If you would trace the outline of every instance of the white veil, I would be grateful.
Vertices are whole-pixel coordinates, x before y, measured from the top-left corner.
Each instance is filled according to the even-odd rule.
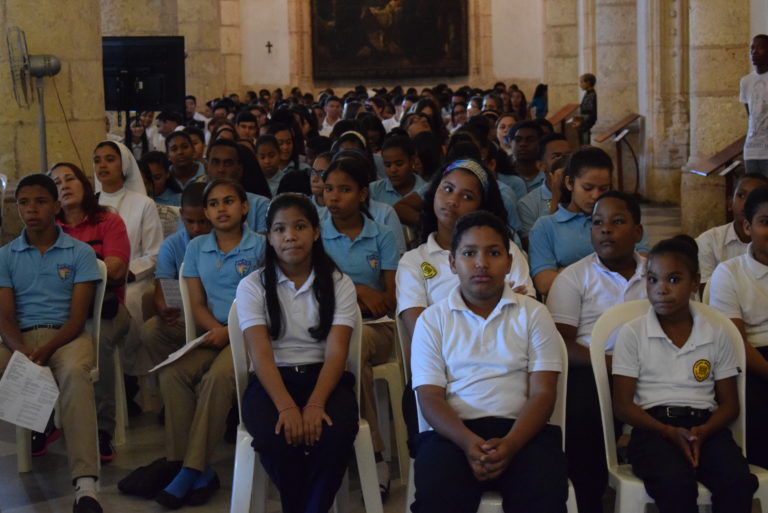
[[[146,188],[144,184],[138,164],[131,151],[122,143],[115,141],[104,141],[115,145],[119,148],[122,165],[122,171],[125,178],[124,188],[141,194],[147,196]],[[98,179],[94,179],[94,186],[97,193],[102,191],[102,186]]]

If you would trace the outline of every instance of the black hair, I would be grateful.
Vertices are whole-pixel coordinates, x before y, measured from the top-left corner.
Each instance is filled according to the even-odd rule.
[[[593,88],[596,84],[596,78],[594,74],[589,73],[585,73],[579,78],[581,78]]]
[[[309,174],[304,170],[294,170],[285,174],[278,185],[277,194],[288,193],[296,193],[303,194],[307,196],[311,196],[311,187]]]
[[[170,172],[170,168],[171,164],[165,153],[158,151],[151,151],[142,156],[142,157],[138,162],[139,169],[146,180],[151,184],[152,182],[152,174],[149,165],[152,164],[157,164],[163,167],[165,171]],[[174,180],[169,177],[165,186],[174,192],[178,193],[182,192],[181,186]]]
[[[326,152],[330,151],[332,145],[331,140],[327,137],[318,135],[308,139],[306,144],[307,148],[312,150],[316,155]]]
[[[185,98],[185,100],[191,99],[196,105],[197,102],[196,97],[193,95],[186,95]]]
[[[545,136],[555,133],[553,124],[545,118],[537,118],[530,121],[538,126],[539,126]]]
[[[527,121],[522,121],[514,125],[509,131],[509,136],[513,138],[515,134],[521,130],[526,129],[534,130],[536,133],[539,140],[544,136],[544,132],[539,124],[535,122],[530,120],[525,120]]]
[[[371,142],[372,142],[368,136],[368,131],[376,131],[379,135],[379,144],[381,144],[386,136],[386,131],[380,119],[375,114],[368,112],[359,112],[356,118],[360,124],[360,126],[363,130],[363,134],[368,142],[367,146],[371,146]]]
[[[577,178],[587,169],[607,169],[612,175],[613,169],[613,163],[611,157],[602,149],[592,146],[585,146],[572,154],[564,173],[561,184],[561,194],[560,203],[567,206],[571,201],[572,196],[571,191],[567,189],[566,184],[569,181],[573,184]]]
[[[124,140],[127,147],[132,151],[134,145],[132,141],[133,135],[131,129],[133,124],[137,122],[143,126],[143,124],[139,115],[132,117],[128,123],[126,123],[125,136]],[[141,154],[143,155],[149,151],[149,141],[146,132],[146,127],[141,136],[141,140],[139,144],[141,145]]]
[[[445,173],[448,166],[435,175],[430,183],[430,186],[424,197],[418,230],[418,237],[419,243],[425,243],[429,235],[437,230],[437,218],[434,212],[434,200],[436,193]],[[504,223],[508,223],[507,213],[504,206],[501,194],[499,190],[497,181],[491,173],[486,172],[488,181],[487,188],[480,187],[483,197],[478,210],[487,210],[497,217]],[[472,176],[476,176],[469,171],[464,171]]]
[[[328,167],[322,174],[322,181],[326,182],[330,173],[337,170],[345,173],[353,179],[360,189],[369,188],[369,178],[371,166],[365,155],[355,150],[342,150],[335,154]],[[368,207],[370,199],[370,193],[365,201],[360,203],[359,207],[361,212],[370,219],[373,219]]]
[[[641,208],[639,204],[632,195],[619,191],[613,190],[609,190],[599,196],[594,205],[593,212],[601,200],[611,198],[617,199],[625,203],[627,209],[630,213],[635,225],[640,225],[642,219]]]
[[[318,304],[319,312],[319,323],[308,330],[311,337],[318,341],[325,340],[330,332],[334,316],[336,304],[334,281],[334,272],[338,270],[335,262],[325,253],[321,236],[313,242],[312,251],[312,268],[314,272],[314,280],[312,286],[313,294]],[[282,334],[283,322],[283,314],[277,291],[277,274],[278,260],[274,248],[268,244],[265,253],[264,270],[260,278],[265,289],[265,295],[269,320],[269,333],[272,340],[279,339]],[[307,218],[313,228],[318,229],[320,224],[318,213],[311,201],[302,194],[279,194],[269,206],[266,220],[269,233],[276,214],[283,209],[296,208]]]
[[[443,157],[442,148],[438,140],[436,135],[431,132],[422,132],[413,137],[413,145],[422,166],[422,170],[421,177],[428,180],[442,167],[443,161]]]
[[[204,145],[205,143],[205,135],[203,131],[199,128],[195,126],[188,126],[183,129],[190,137],[195,136],[199,138]]]
[[[43,187],[51,196],[54,201],[58,201],[58,190],[52,178],[42,173],[34,173],[36,174],[25,175],[19,182],[15,191],[15,198],[17,198],[21,190],[26,187],[37,186]]]
[[[168,152],[168,148],[171,142],[175,138],[180,137],[184,138],[192,147],[193,144],[189,133],[183,130],[177,130],[172,132],[166,136],[165,141],[166,152]]]
[[[183,121],[183,117],[178,112],[174,111],[163,111],[158,114],[157,119],[161,121],[172,121],[177,123],[177,125],[182,125]]]
[[[747,197],[744,207],[744,211],[745,219],[751,224],[758,210],[763,204],[768,203],[768,186],[764,185],[753,190]]]
[[[284,131],[288,131],[291,136],[292,146],[292,152],[288,162],[293,162],[295,167],[298,169],[299,165],[299,157],[301,144],[303,140],[299,135],[300,131],[290,112],[286,111],[284,113],[291,119],[284,119],[285,122],[275,121],[279,118],[278,113],[274,113],[272,119],[267,124],[267,134],[275,136],[280,132]],[[280,149],[279,144],[277,147],[279,152]]]
[[[768,45],[768,35],[766,34],[758,34],[753,37],[753,40],[761,40],[766,44]]]
[[[539,160],[543,160],[547,145],[551,142],[556,141],[564,141],[568,142],[567,138],[563,134],[559,133],[551,133],[543,136],[539,141]]]
[[[232,180],[223,178],[217,178],[207,183],[203,192],[204,205],[207,205],[208,198],[213,189],[221,185],[226,185],[231,187],[235,190],[237,195],[241,202],[247,203],[247,196],[245,191],[241,184]]]
[[[193,208],[205,206],[204,195],[206,184],[202,182],[193,182],[186,187],[182,193],[181,198],[181,206],[182,208],[186,207]]]
[[[768,177],[760,173],[752,172],[750,173],[746,173],[737,178],[735,189],[738,189],[738,186],[744,181],[748,179],[757,180],[762,182],[768,186]]]
[[[247,109],[238,113],[235,119],[235,124],[246,122],[254,122],[258,127],[258,121],[256,117],[250,112],[251,111]]]
[[[410,157],[414,156],[416,152],[414,145],[410,138],[398,135],[386,137],[382,146],[382,154],[386,149],[396,148],[400,148],[404,153]]]
[[[279,153],[280,147],[279,149],[279,144],[276,138],[273,134],[265,134],[267,135],[262,135],[258,137],[255,143],[255,148],[258,152],[258,148],[262,145],[268,144],[272,144],[276,149]]]
[[[487,227],[492,229],[501,237],[508,252],[510,248],[510,242],[512,235],[506,223],[490,212],[485,210],[478,210],[466,214],[457,220],[453,233],[451,243],[451,254],[455,255],[457,249],[465,232],[474,227]]]
[[[648,255],[648,263],[655,256],[669,254],[679,255],[684,261],[692,276],[699,274],[698,246],[694,239],[687,235],[681,234],[668,239],[663,240],[653,246]]]
[[[533,96],[533,99],[539,98],[544,96],[548,91],[548,85],[546,84],[541,83],[536,86]]]
[[[220,147],[227,147],[235,150],[240,164],[242,168],[242,174],[240,181],[243,187],[247,192],[263,196],[267,198],[271,198],[271,191],[266,179],[260,169],[254,152],[231,139],[217,139],[210,144],[207,149],[207,156],[209,160],[213,148]],[[272,136],[261,136],[264,137],[274,137]]]
[[[461,159],[467,158],[479,161],[481,160],[481,152],[468,135],[464,134],[452,137],[446,156],[446,161],[450,162]]]

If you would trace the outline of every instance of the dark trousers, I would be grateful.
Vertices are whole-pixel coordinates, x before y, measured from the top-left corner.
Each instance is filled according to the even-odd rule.
[[[712,435],[702,443],[698,468],[694,469],[679,448],[656,432],[634,428],[628,448],[628,455],[634,473],[644,481],[646,490],[656,503],[660,513],[697,513],[698,480],[712,492],[713,513],[751,513],[753,495],[758,486],[757,478],[750,473],[747,462],[728,429],[724,429]],[[705,420],[657,418],[664,423],[687,428],[702,424]]]
[[[433,431],[422,432],[417,438],[417,455],[415,461],[415,501],[411,507],[412,513],[473,513],[477,511],[483,491],[496,490],[502,494],[504,513],[565,513],[568,493],[567,466],[561,447],[561,432],[558,427],[547,425],[518,452],[498,479],[488,482],[480,482],[474,477],[463,450],[448,439]],[[465,425],[472,431],[485,439],[504,437],[514,424],[514,420],[497,418],[484,418],[466,421]]]
[[[323,425],[320,441],[310,447],[304,446],[294,447],[287,445],[283,433],[274,434],[279,412],[257,378],[252,378],[243,398],[243,421],[248,431],[253,437],[253,447],[259,453],[262,464],[280,492],[283,513],[325,513],[330,509],[348,466],[358,428],[358,409],[354,392],[354,376],[346,371],[327,401],[324,409],[333,422],[333,426]],[[279,368],[282,378],[289,393],[300,408],[305,405],[315,386],[320,370],[299,374],[289,369]]]
[[[747,456],[750,463],[768,469],[768,439],[766,435],[768,431],[768,380],[747,371],[746,382],[746,440]],[[768,346],[757,348],[764,358],[768,359]]]
[[[415,459],[416,451],[416,439],[419,433],[417,405],[416,404],[416,395],[409,380],[405,385],[401,404],[403,415],[408,437],[407,443],[410,457]]]
[[[568,373],[566,413],[566,454],[568,461],[568,474],[574,489],[579,513],[598,513],[603,511],[602,500],[608,481],[603,435],[602,421],[594,377],[591,366],[571,366]]]

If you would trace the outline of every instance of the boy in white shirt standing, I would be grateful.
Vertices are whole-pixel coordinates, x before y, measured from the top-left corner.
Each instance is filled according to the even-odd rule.
[[[450,255],[451,270],[459,276],[459,284],[446,299],[427,308],[417,321],[412,343],[412,364],[413,384],[424,419],[434,431],[423,425],[418,438],[415,466],[416,500],[411,510],[415,512],[464,513],[477,510],[483,491],[496,489],[502,494],[504,511],[566,512],[567,466],[562,449],[560,428],[546,425],[556,402],[558,375],[563,367],[560,350],[560,340],[552,319],[542,305],[529,297],[517,294],[504,282],[513,260],[509,253],[510,234],[505,224],[489,212],[479,211],[466,215],[457,222]]]
[[[750,49],[752,63],[755,67],[755,71],[743,77],[740,82],[740,101],[745,104],[748,116],[748,130],[743,153],[747,173],[759,173],[768,176],[768,35],[760,34],[754,37]]]

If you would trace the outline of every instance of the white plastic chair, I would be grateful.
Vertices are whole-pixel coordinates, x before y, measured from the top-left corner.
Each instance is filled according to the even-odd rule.
[[[645,512],[646,503],[654,503],[653,499],[647,494],[643,481],[634,475],[629,464],[618,464],[614,436],[612,402],[605,358],[605,344],[615,330],[630,321],[647,313],[650,307],[648,300],[635,300],[614,306],[602,314],[593,327],[590,345],[590,356],[598,393],[602,419],[606,457],[609,476],[609,485],[616,490],[615,513]],[[740,369],[745,369],[745,351],[741,337],[735,325],[721,313],[706,305],[698,302],[690,302],[691,306],[713,323],[725,325],[736,351]],[[737,378],[739,402],[741,406],[740,414],[730,426],[735,441],[745,452],[745,417],[744,413],[745,397],[745,375],[742,371]],[[760,500],[762,513],[768,513],[768,471],[750,464],[750,471],[757,476],[760,485],[754,496]],[[699,506],[711,504],[711,495],[708,489],[699,482],[697,502]]]
[[[567,350],[563,339],[559,337],[561,357],[565,369],[558,375],[557,398],[549,423],[561,427],[563,451],[565,448],[565,433],[566,413],[568,361]],[[502,513],[502,497],[498,492],[492,491],[483,494],[477,513]],[[410,513],[410,505],[414,502],[415,496],[414,474],[413,465],[415,461],[411,459],[405,507],[405,513]],[[574,491],[569,479],[568,486],[568,497],[566,505],[568,513],[578,513]],[[417,401],[417,408],[420,433],[431,428],[423,416]],[[398,323],[398,330],[405,334],[405,327]]]
[[[229,513],[266,513],[268,477],[251,444],[252,440],[242,421],[242,397],[248,385],[249,364],[243,334],[239,327],[236,305],[234,300],[228,318],[228,329],[234,369],[238,403],[240,415],[236,441],[235,465],[233,474],[232,497]],[[364,504],[366,513],[384,513],[380,495],[370,427],[365,419],[359,417],[359,429],[354,446]],[[357,321],[352,333],[347,361],[347,369],[357,378],[360,373],[360,359],[362,320],[358,310]],[[343,503],[346,487],[344,482],[337,496],[337,503]],[[359,386],[355,381],[355,394],[359,405]]]
[[[705,284],[705,286],[702,295],[702,302],[707,305],[711,304],[710,303],[711,284],[711,280]]]
[[[186,342],[190,342],[196,338],[196,326],[191,306],[188,288],[185,278],[183,278],[184,263],[182,262],[179,269],[179,286],[182,303],[183,313],[185,325],[185,330]]]
[[[86,331],[90,331],[94,348],[93,352],[95,360],[92,368],[90,372],[91,381],[96,382],[99,378],[98,360],[99,352],[99,341],[101,322],[101,314],[107,282],[107,268],[103,261],[97,260],[101,280],[97,286],[95,291],[94,304],[92,315],[92,319],[86,323]],[[19,473],[31,471],[31,431],[20,426],[16,426],[17,469]]]

